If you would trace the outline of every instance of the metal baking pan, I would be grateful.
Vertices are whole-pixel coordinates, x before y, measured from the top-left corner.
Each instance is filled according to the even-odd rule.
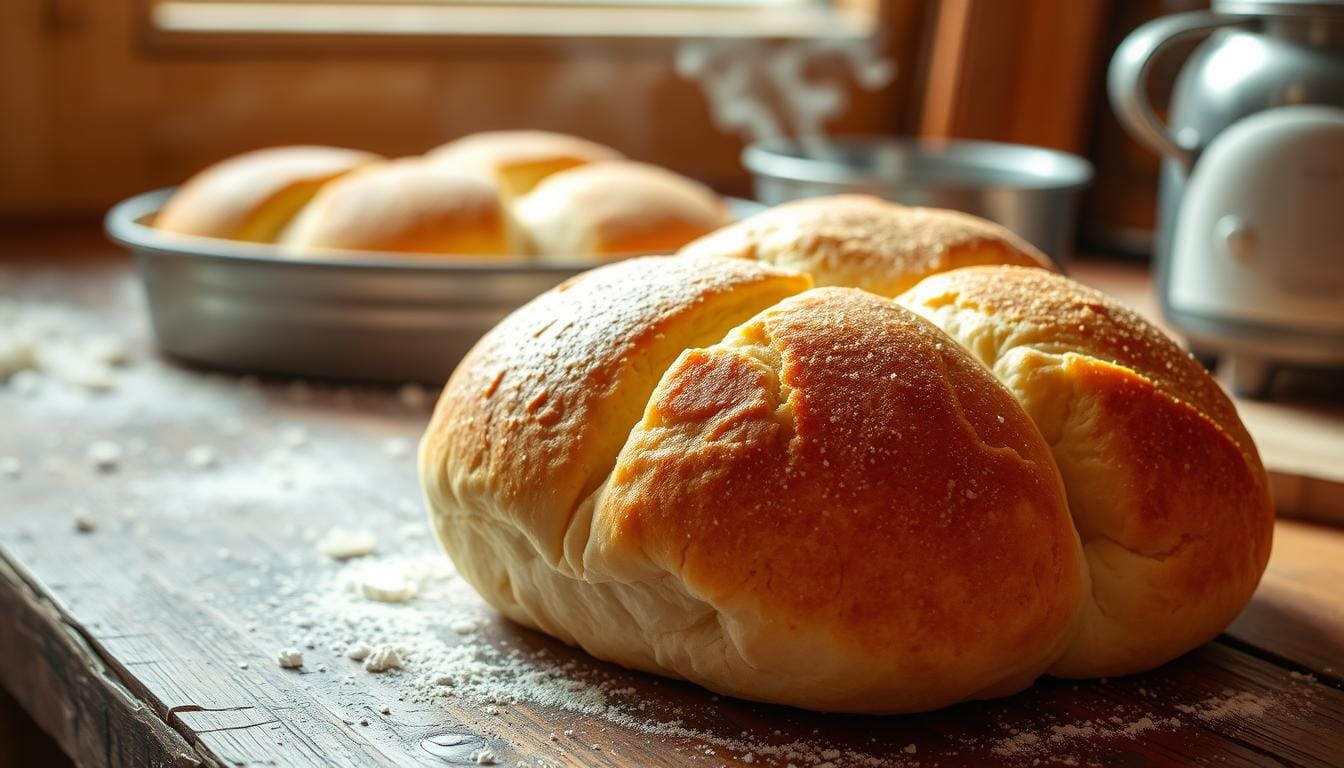
[[[286,259],[273,246],[160,233],[148,224],[174,190],[164,189],[133,197],[112,208],[104,221],[108,237],[132,251],[145,290],[153,329],[161,348],[169,355],[192,364],[235,372],[368,381],[442,383],[478,338],[512,310],[593,264],[475,263],[416,258],[395,254],[349,252],[338,258]],[[730,200],[730,206],[738,216],[756,204]]]

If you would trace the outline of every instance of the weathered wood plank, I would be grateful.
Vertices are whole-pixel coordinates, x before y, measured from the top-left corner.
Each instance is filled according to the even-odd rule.
[[[80,755],[79,765],[106,768],[125,766],[192,766],[215,765],[215,761],[199,753],[123,685],[121,679],[109,671],[78,629],[65,622],[65,617],[4,558],[0,557],[0,672],[0,683],[13,693],[34,720],[56,739],[66,752]]]
[[[1271,561],[1253,600],[1228,630],[1228,636],[1292,663],[1321,677],[1327,677],[1344,684],[1344,530],[1319,525],[1283,520],[1276,527]]]

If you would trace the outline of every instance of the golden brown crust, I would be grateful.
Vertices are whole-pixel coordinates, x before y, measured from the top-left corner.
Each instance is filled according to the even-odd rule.
[[[324,254],[328,250],[359,250],[447,256],[506,257],[513,253],[509,218],[492,184],[476,177],[456,174],[416,159],[405,159],[370,166],[326,185],[309,203],[282,238],[296,256]]]
[[[157,215],[154,225],[160,229],[181,234],[259,242],[273,242],[293,216],[326,182],[381,159],[372,153],[330,147],[310,146],[285,146],[252,151],[228,159],[206,168],[184,183]]]
[[[1273,514],[1263,467],[1232,403],[1202,367],[1150,323],[1107,296],[1062,277],[1037,270],[983,266],[949,272],[924,281],[898,300],[933,321],[978,357],[1013,391],[1051,444],[1092,570],[1093,594],[1080,638],[1053,670],[1059,675],[1084,676],[1119,674],[1151,668],[1216,635],[1235,616],[1255,588],[1268,556]]]
[[[686,256],[753,259],[806,272],[821,286],[830,285],[862,288],[887,297],[903,292],[928,275],[960,267],[982,264],[1008,264],[1052,268],[1050,260],[1029,244],[1001,226],[967,214],[939,209],[906,207],[866,195],[845,195],[789,202],[726,227],[686,246],[681,253]]]
[[[475,133],[445,144],[427,153],[427,159],[464,172],[485,175],[495,180],[506,195],[511,197],[525,194],[550,174],[589,163],[622,159],[623,155],[609,147],[571,135],[533,130],[508,130]]]
[[[518,310],[485,336],[460,364],[446,386],[421,447],[423,477],[432,494],[455,499],[454,506],[476,509],[520,527],[546,559],[558,560],[566,526],[582,499],[592,493],[610,470],[628,431],[635,424],[662,372],[685,347],[715,342],[735,324],[809,285],[808,278],[762,265],[728,262],[705,266],[663,258],[636,259],[577,276]]]
[[[601,559],[646,558],[723,613],[772,628],[769,640],[785,653],[800,634],[830,637],[829,653],[856,661],[889,686],[870,706],[879,712],[924,708],[961,700],[1006,677],[1024,686],[1054,658],[1072,626],[1083,587],[1078,546],[1048,447],[1009,393],[942,332],[885,299],[854,289],[811,290],[762,313],[713,348],[688,351],[663,378],[640,425],[626,444],[595,518]],[[775,649],[753,648],[754,664],[769,665]]]
[[[587,258],[605,259],[639,253],[671,252],[692,240],[726,224],[729,220],[722,200],[704,185],[657,166],[624,161],[595,163],[553,174],[517,203],[516,212],[537,253],[547,260],[575,261]]]

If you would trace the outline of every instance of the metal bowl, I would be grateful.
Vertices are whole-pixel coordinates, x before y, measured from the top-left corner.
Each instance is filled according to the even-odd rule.
[[[827,149],[809,150],[792,141],[758,142],[747,147],[742,162],[754,176],[756,197],[766,206],[794,199],[846,193],[867,193],[909,205],[949,208],[974,214],[1001,223],[1062,264],[1072,249],[1078,193],[1092,181],[1092,165],[1079,156],[1036,147],[979,141],[872,138],[834,138]]]
[[[168,354],[194,364],[231,371],[373,381],[442,383],[477,339],[512,310],[565,279],[593,266],[446,262],[375,253],[348,253],[339,258],[284,259],[270,246],[163,233],[147,225],[174,190],[158,190],[126,200],[109,211],[104,224],[110,238],[131,250],[146,293],[152,324],[160,347]]]

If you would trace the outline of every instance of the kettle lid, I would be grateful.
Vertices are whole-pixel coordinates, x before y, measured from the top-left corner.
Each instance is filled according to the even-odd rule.
[[[1335,16],[1344,17],[1344,0],[1212,0],[1212,10],[1221,14],[1236,15],[1271,16]]]

